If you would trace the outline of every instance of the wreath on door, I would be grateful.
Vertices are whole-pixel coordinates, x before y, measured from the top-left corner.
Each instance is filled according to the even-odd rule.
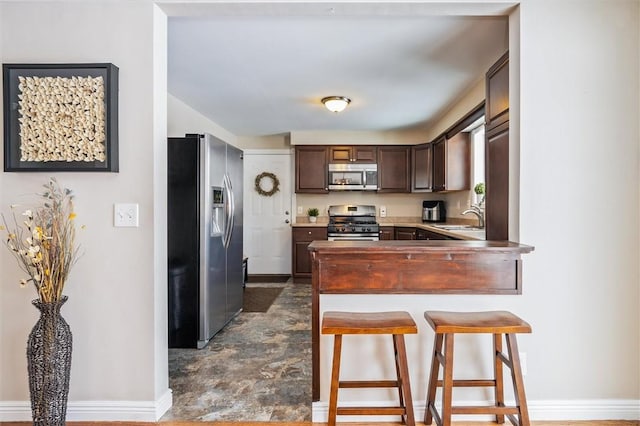
[[[274,173],[267,172],[263,172],[256,176],[254,183],[256,192],[260,195],[270,197],[280,190],[279,189],[280,182],[278,178]],[[265,190],[262,185],[265,178],[271,181],[271,190]]]

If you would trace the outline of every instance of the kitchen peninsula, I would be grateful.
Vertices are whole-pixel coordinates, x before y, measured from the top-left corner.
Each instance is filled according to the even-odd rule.
[[[522,290],[522,264],[521,255],[531,252],[534,247],[506,241],[315,241],[309,245],[312,263],[312,359],[313,401],[318,401],[320,396],[320,329],[320,294],[520,294]]]

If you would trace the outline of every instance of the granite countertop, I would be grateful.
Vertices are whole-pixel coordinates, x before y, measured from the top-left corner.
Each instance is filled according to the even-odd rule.
[[[447,236],[464,240],[486,240],[485,229],[442,229],[441,226],[447,226],[466,225],[473,226],[474,222],[469,220],[452,218],[447,220],[447,222],[434,224],[428,223],[423,223],[420,218],[406,217],[396,217],[380,218],[376,218],[381,227],[412,227],[438,233]],[[317,223],[309,223],[307,217],[298,217],[297,222],[290,225],[293,227],[326,227],[328,224],[328,217],[319,217]]]

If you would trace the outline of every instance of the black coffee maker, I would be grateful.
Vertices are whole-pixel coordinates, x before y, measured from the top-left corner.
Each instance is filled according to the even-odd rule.
[[[446,211],[445,202],[442,200],[423,200],[422,221],[425,222],[446,222]]]

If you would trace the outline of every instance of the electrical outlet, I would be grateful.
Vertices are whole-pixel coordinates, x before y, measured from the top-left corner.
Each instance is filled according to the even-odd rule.
[[[521,366],[521,370],[524,377],[527,373],[527,356],[526,352],[519,352],[520,362]]]
[[[297,206],[297,213],[298,215],[302,215],[303,213],[303,206]]]
[[[386,206],[380,206],[379,209],[379,213],[380,217],[386,217],[387,213],[387,211]]]
[[[118,203],[114,205],[114,227],[138,227],[139,223],[138,204],[134,203]]]

